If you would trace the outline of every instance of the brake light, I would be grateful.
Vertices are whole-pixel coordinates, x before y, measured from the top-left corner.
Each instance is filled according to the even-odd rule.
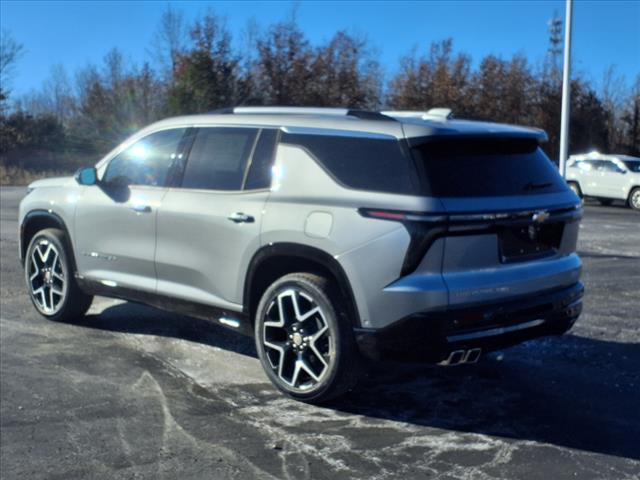
[[[424,213],[403,211],[385,210],[369,208],[360,208],[358,211],[362,216],[372,218],[404,222],[415,222],[438,223],[446,223],[448,219],[447,215],[439,214],[430,214]]]
[[[401,222],[406,229],[410,236],[410,241],[401,270],[401,276],[407,275],[415,271],[431,246],[436,239],[447,231],[447,226],[448,216],[440,214],[433,214],[413,212],[373,209],[374,208],[361,208],[357,211],[364,217]]]
[[[406,219],[406,214],[386,211],[376,210],[368,210],[360,213],[367,213],[363,216],[368,216],[368,217],[385,219],[402,221]]]

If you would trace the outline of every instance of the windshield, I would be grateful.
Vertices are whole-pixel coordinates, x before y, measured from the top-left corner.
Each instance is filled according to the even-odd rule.
[[[428,141],[412,150],[424,167],[428,194],[442,197],[503,196],[558,192],[567,188],[556,168],[540,148],[535,140],[523,139],[507,139],[482,138],[478,139],[461,139],[438,141]]]
[[[640,173],[640,160],[628,160],[623,162],[626,166],[631,172]]]

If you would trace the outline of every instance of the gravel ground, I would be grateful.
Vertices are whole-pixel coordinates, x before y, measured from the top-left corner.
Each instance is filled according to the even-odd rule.
[[[361,389],[327,409],[286,400],[267,383],[250,340],[205,322],[113,300],[97,298],[87,318],[72,324],[51,323],[38,316],[27,298],[17,255],[17,205],[25,189],[7,187],[0,189],[1,312],[0,317],[0,478],[5,479],[255,478],[372,479],[395,478],[545,479],[639,479],[640,465],[640,215],[624,208],[587,205],[579,246],[584,263],[586,309],[574,329],[563,337],[537,340],[484,357],[478,365],[447,368],[415,365],[378,365]]]

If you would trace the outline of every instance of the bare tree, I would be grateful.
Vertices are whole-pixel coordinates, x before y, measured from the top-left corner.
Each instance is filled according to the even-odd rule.
[[[75,99],[70,81],[65,69],[61,64],[52,66],[50,77],[45,83],[44,89],[45,93],[50,99],[52,103],[52,112],[58,120],[58,121],[65,125],[70,119],[74,113],[76,106]]]
[[[622,115],[624,138],[624,149],[632,155],[640,156],[640,75],[637,75],[628,97],[624,100],[623,115]]]
[[[182,12],[173,8],[169,4],[166,9],[162,14],[158,28],[155,33],[153,38],[152,55],[161,67],[165,80],[172,83],[177,71],[180,57],[186,50],[187,33]]]
[[[261,90],[259,84],[259,70],[258,43],[261,34],[259,25],[254,17],[251,16],[241,34],[241,49],[239,54],[240,58],[238,66],[238,89],[237,96],[239,105],[259,105],[265,103],[265,95]]]
[[[614,66],[610,66],[603,74],[600,91],[600,97],[607,114],[607,132],[610,148],[617,151],[624,147],[625,135],[623,117],[625,102],[630,93],[626,85],[626,79],[622,76],[617,74]]]
[[[76,99],[69,79],[63,66],[59,64],[52,67],[49,76],[44,82],[41,89],[29,92],[16,99],[14,105],[17,110],[26,111],[33,115],[53,115],[59,123],[66,125],[67,121],[73,117],[76,107]]]
[[[9,84],[11,80],[17,62],[24,51],[23,45],[16,42],[7,30],[3,30],[0,33],[0,104],[4,105],[5,102],[10,92]]]

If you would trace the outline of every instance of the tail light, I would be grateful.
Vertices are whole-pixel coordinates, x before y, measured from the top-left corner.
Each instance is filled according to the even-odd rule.
[[[359,208],[359,213],[365,217],[400,222],[406,228],[410,236],[410,243],[405,256],[401,271],[401,276],[405,276],[415,271],[431,246],[436,239],[447,231],[448,216],[444,215],[434,214],[365,208]]]

